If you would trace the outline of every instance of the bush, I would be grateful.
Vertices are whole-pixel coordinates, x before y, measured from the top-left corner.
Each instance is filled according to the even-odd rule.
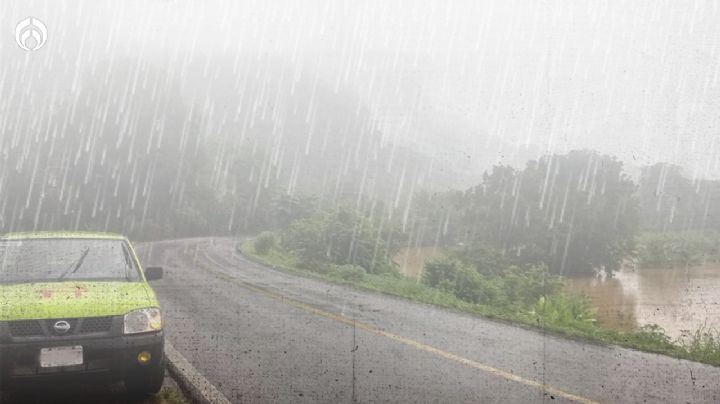
[[[457,259],[445,256],[441,256],[432,259],[426,263],[422,275],[422,281],[427,285],[433,287],[439,287],[445,289],[453,290],[460,272],[465,270],[465,266]]]
[[[477,303],[481,301],[485,295],[486,283],[485,278],[472,268],[460,267],[458,271],[455,274],[455,279],[453,284],[448,284],[444,287],[447,289],[460,299],[468,302]]]
[[[554,295],[560,292],[564,285],[562,278],[556,275],[550,274],[546,266],[540,266],[527,269],[523,269],[516,267],[511,267],[500,277],[504,293],[508,302],[518,305],[531,305],[538,301],[541,297]]]
[[[363,267],[367,272],[377,274],[392,270],[389,257],[393,255],[397,248],[398,241],[392,236],[392,226],[387,226],[385,230],[376,223],[377,219],[366,213],[344,205],[330,210],[320,211],[311,217],[295,221],[283,232],[281,241],[282,247],[299,258],[302,262],[321,262],[338,265],[357,265]]]
[[[640,266],[646,268],[672,268],[701,265],[706,260],[718,260],[718,237],[693,232],[677,233],[645,233],[639,239],[638,258]]]
[[[639,330],[628,333],[624,336],[627,343],[628,341],[643,347],[655,350],[660,350],[675,349],[677,348],[673,343],[670,337],[666,333],[664,329],[656,324],[643,325]]]
[[[261,255],[267,255],[271,249],[275,248],[276,244],[276,239],[274,234],[270,232],[262,232],[256,239],[254,243],[254,247],[256,252]]]
[[[441,256],[427,262],[424,269],[422,281],[426,285],[450,292],[460,299],[467,302],[488,305],[526,307],[534,305],[541,297],[557,294],[562,288],[564,284],[559,276],[549,274],[546,267],[536,267],[525,269],[512,266],[504,267],[491,271],[486,269],[482,272],[478,271],[474,265],[468,265],[453,257]]]
[[[538,316],[538,320],[542,319],[547,322],[555,324],[568,326],[579,322],[584,323],[591,323],[595,322],[595,310],[588,299],[584,297],[559,293],[554,295],[540,297],[534,307],[532,313]]]
[[[505,271],[510,265],[508,259],[507,261],[500,250],[478,243],[470,246],[466,246],[455,249],[450,252],[450,255],[464,263],[472,266],[480,273],[486,275],[498,275]]]

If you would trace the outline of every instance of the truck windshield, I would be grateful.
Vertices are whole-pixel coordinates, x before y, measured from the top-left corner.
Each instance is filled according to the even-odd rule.
[[[0,241],[0,284],[34,282],[48,282],[72,280],[97,281],[137,281],[141,280],[138,268],[125,242],[121,240],[91,239],[29,239],[25,240],[8,240]]]

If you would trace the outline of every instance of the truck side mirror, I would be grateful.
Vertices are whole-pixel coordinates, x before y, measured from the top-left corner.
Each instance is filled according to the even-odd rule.
[[[148,281],[157,280],[161,279],[163,276],[163,268],[161,267],[147,267],[145,270],[145,276]]]

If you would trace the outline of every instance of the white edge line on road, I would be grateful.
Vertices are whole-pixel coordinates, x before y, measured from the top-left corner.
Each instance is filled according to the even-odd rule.
[[[199,372],[191,363],[174,348],[171,343],[166,340],[164,349],[168,364],[168,367],[171,373],[181,385],[189,390],[194,399],[203,403],[212,403],[229,404],[230,402],[222,393]]]

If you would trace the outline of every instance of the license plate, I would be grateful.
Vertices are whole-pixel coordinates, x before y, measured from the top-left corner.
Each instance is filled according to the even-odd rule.
[[[70,346],[68,347],[64,347],[42,348],[40,354],[40,364],[42,368],[83,365],[83,346]]]

